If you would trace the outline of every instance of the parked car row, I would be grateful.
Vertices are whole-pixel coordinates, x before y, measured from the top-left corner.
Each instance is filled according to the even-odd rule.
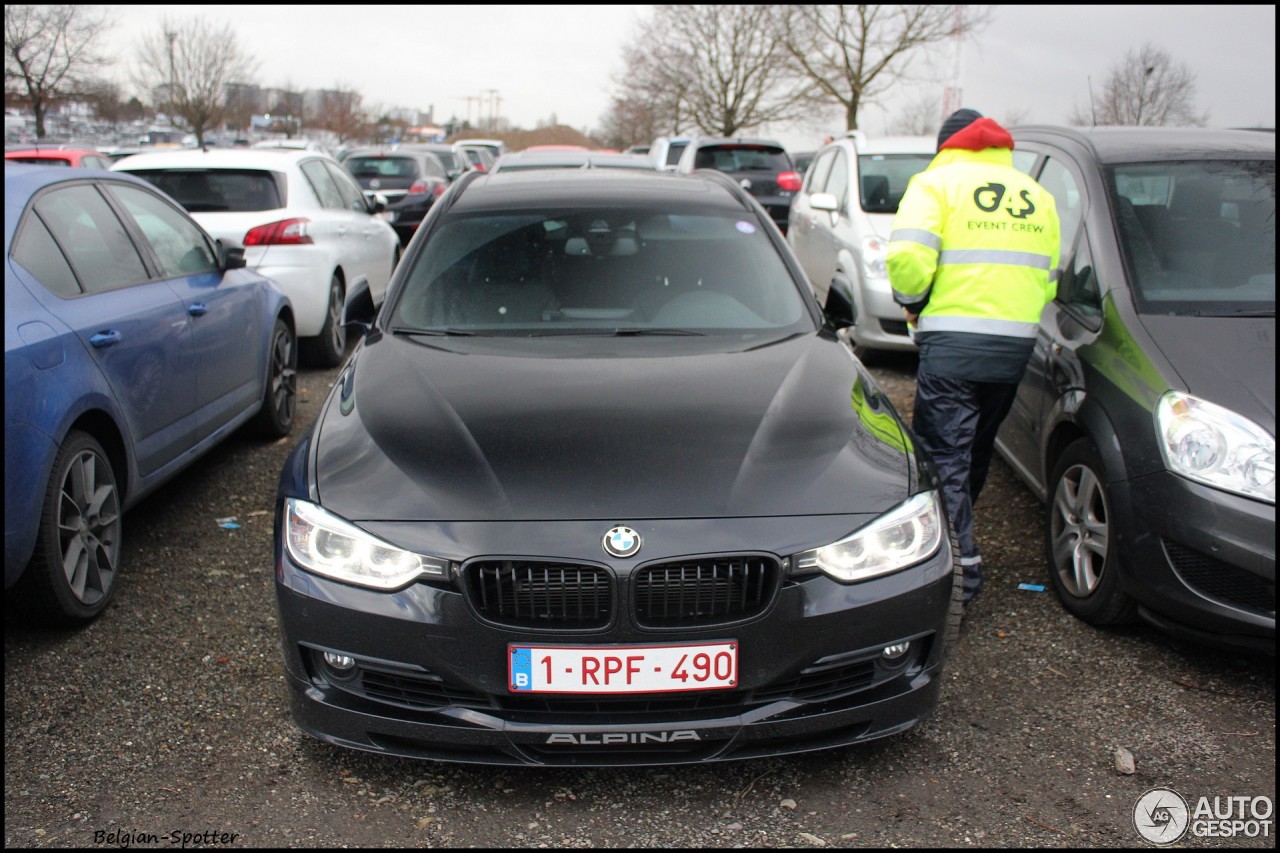
[[[768,139],[659,139],[648,157],[583,150],[503,151],[487,169],[451,169],[426,145],[348,151],[343,161],[309,150],[184,151],[131,156],[104,170],[6,166],[6,584],[48,620],[79,622],[100,613],[115,586],[122,511],[243,422],[279,437],[291,430],[296,352],[343,371],[280,475],[272,565],[295,721],[317,738],[351,748],[440,760],[571,766],[695,763],[835,747],[907,730],[934,707],[960,619],[960,571],[930,463],[865,367],[862,355],[915,346],[889,291],[883,256],[902,191],[933,160],[933,138],[868,139],[856,133],[820,148],[802,177],[783,147]],[[1015,128],[1015,163],[1055,196],[1063,229],[1059,286],[998,448],[1046,505],[1048,579],[1069,612],[1100,627],[1138,616],[1168,631],[1274,654],[1274,133],[1248,131]],[[406,210],[413,196],[425,197],[416,223]]]

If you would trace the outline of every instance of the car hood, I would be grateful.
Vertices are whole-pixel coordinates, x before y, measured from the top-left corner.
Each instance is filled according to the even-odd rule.
[[[324,506],[352,521],[601,519],[605,520],[881,513],[905,499],[916,472],[910,442],[887,400],[841,343],[826,335],[808,334],[744,352],[707,352],[714,338],[411,338],[374,334],[363,343],[332,393],[316,429],[315,483]]]
[[[1229,409],[1249,419],[1275,435],[1275,326],[1275,318],[1201,317],[1142,315],[1141,323],[1192,394]]]

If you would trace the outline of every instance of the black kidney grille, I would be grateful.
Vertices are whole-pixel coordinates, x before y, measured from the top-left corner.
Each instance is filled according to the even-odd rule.
[[[781,573],[776,561],[768,557],[751,556],[747,557],[722,557],[647,566],[638,570],[633,577],[635,616],[639,624],[658,627],[702,625],[741,620],[764,611],[772,600]]]
[[[467,586],[473,605],[484,617],[493,621],[521,627],[562,627],[582,628],[603,627],[610,622],[612,611],[612,576],[605,568],[591,566],[504,560],[472,563],[466,570]]]

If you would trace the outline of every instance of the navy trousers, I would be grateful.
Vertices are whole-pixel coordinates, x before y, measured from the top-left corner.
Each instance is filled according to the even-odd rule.
[[[945,506],[960,544],[960,558],[964,574],[964,602],[968,602],[980,591],[982,584],[981,556],[974,537],[973,509],[988,474],[998,428],[1010,410],[1016,394],[1018,383],[978,382],[934,375],[921,369],[918,373],[913,416],[913,429],[922,447],[934,463],[940,478]]]

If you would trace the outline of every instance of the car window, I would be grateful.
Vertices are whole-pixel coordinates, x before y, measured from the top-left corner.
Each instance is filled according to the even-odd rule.
[[[107,169],[110,165],[110,161],[105,158],[90,155],[82,158],[82,162],[85,167],[94,168]]]
[[[71,162],[67,159],[59,159],[47,157],[6,157],[6,161],[38,165],[56,167],[71,167]]]
[[[1058,300],[1069,308],[1093,329],[1099,328],[1102,311],[1102,299],[1098,280],[1093,268],[1092,257],[1087,240],[1082,236],[1074,255],[1064,269],[1058,288]]]
[[[425,173],[429,176],[440,178],[442,179],[446,177],[446,171],[443,163],[434,156],[428,156],[423,158],[423,164]]]
[[[354,156],[347,159],[344,164],[350,173],[358,178],[406,178],[411,179],[417,176],[419,172],[416,158],[401,156],[378,156]]]
[[[799,288],[765,230],[736,213],[684,215],[621,207],[455,214],[441,221],[417,258],[392,315],[392,325],[412,329],[461,329],[478,333],[567,334],[628,328],[760,331],[797,330],[810,319]]]
[[[368,203],[360,188],[352,179],[350,175],[344,172],[341,166],[331,162],[325,162],[324,166],[329,171],[334,183],[344,202],[344,206],[353,211],[364,213],[368,213]]]
[[[71,268],[62,252],[38,215],[29,214],[22,222],[12,248],[12,257],[30,272],[42,285],[55,294],[65,297],[79,295],[82,291]]]
[[[1122,251],[1135,286],[1135,294],[1140,310],[1163,314],[1224,315],[1275,312],[1275,162],[1269,161],[1186,161],[1122,164],[1110,168],[1110,181],[1115,193],[1112,202]]]
[[[806,190],[811,193],[820,192],[825,192],[825,186],[837,149],[830,149],[819,156],[807,174],[807,183]]]
[[[1013,152],[1013,166],[1026,174],[1031,174],[1038,156],[1037,152],[1019,149]]]
[[[896,213],[901,199],[911,178],[926,168],[934,158],[934,153],[914,153],[886,154],[862,154],[858,156],[859,186],[860,201],[863,210],[869,213]]]
[[[792,170],[792,165],[788,156],[783,149],[768,146],[748,145],[701,146],[695,153],[693,168],[698,169],[707,168],[725,172],[754,171],[765,171],[778,172]]]
[[[211,272],[218,270],[217,259],[205,236],[197,226],[159,198],[139,188],[113,184],[110,189],[137,223],[154,251],[165,275],[171,277]]]
[[[282,183],[274,172],[254,169],[150,169],[129,172],[152,183],[176,201],[189,212],[246,212],[278,209],[285,206],[280,187]]]
[[[93,186],[82,184],[46,192],[35,202],[35,209],[65,252],[85,291],[90,293],[135,285],[149,280],[149,275],[136,248],[120,220]]]
[[[1042,169],[1038,183],[1054,196],[1061,228],[1060,257],[1065,257],[1074,243],[1075,236],[1083,217],[1083,200],[1078,183],[1071,171],[1059,160],[1050,156]]]
[[[670,142],[668,148],[666,156],[665,165],[670,166],[676,166],[679,162],[682,154],[688,144],[687,140],[680,142]]]
[[[347,206],[338,188],[323,161],[317,159],[303,162],[300,167],[306,179],[315,193],[322,207],[332,209],[343,209]]]
[[[837,149],[828,178],[826,182],[824,191],[835,196],[840,209],[844,209],[848,201],[849,189],[849,158],[843,150]]]

